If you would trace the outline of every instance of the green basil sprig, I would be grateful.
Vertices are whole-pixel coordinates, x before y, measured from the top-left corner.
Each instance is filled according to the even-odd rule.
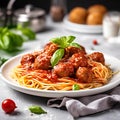
[[[80,86],[78,84],[74,84],[72,87],[72,90],[80,90]]]
[[[34,40],[36,36],[35,35],[35,34],[32,30],[28,28],[24,28],[21,26],[18,27],[9,29],[10,28],[5,27],[1,27],[0,30],[0,49],[3,50],[8,51],[6,52],[11,52],[19,50],[20,46],[21,47],[25,41],[30,40]]]
[[[53,68],[57,63],[58,63],[61,58],[62,60],[62,58],[64,55],[64,50],[65,49],[61,48],[57,50],[56,50],[52,57],[50,61]]]
[[[28,40],[33,40],[37,37],[36,36],[35,32],[34,32],[30,29],[26,27],[24,28],[20,25],[18,25],[17,28],[17,30],[21,32],[23,36],[24,34],[25,38],[26,36]]]
[[[56,50],[51,58],[51,61],[50,61],[53,68],[59,61],[60,60],[61,60],[64,55],[65,51],[64,53],[65,50],[64,49],[70,46],[79,47],[77,48],[81,49],[81,47],[78,43],[72,42],[76,39],[75,38],[74,36],[63,36],[59,38],[54,38],[50,40],[52,42],[58,45],[59,49]]]
[[[8,59],[0,57],[0,68],[1,66],[1,65],[7,61]]]
[[[22,36],[12,32],[12,31],[7,28],[1,28],[0,31],[0,49],[7,51],[14,51],[18,50],[19,47],[21,47],[24,41],[24,38],[23,40]]]
[[[40,106],[30,106],[29,109],[32,113],[39,114],[46,114],[47,112],[43,110]]]
[[[54,38],[50,40],[52,42],[59,45],[60,48],[65,48],[69,46],[73,46],[75,45],[71,45],[71,42],[72,44],[75,38],[74,36],[63,36],[59,38]],[[76,44],[75,42],[74,44]],[[80,45],[79,46],[80,48]],[[76,47],[77,46],[75,46],[75,47]]]

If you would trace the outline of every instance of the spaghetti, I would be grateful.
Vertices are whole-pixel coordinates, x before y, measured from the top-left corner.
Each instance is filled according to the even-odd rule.
[[[75,84],[78,84],[79,85],[81,89],[87,89],[99,87],[107,83],[109,78],[113,77],[112,76],[112,72],[108,67],[101,64],[102,63],[94,62],[93,61],[89,64],[93,65],[96,64],[96,66],[92,68],[93,72],[93,74],[97,77],[95,78],[94,78],[93,82],[89,83],[79,83],[70,78],[58,78],[58,81],[54,83],[51,81],[45,78],[41,77],[41,73],[42,75],[46,73],[44,73],[37,70],[33,70],[29,72],[25,72],[29,70],[23,68],[20,66],[18,66],[14,69],[12,77],[15,78],[20,85],[30,88],[36,88],[42,90],[64,90],[69,91],[67,90],[72,90],[72,86]],[[47,76],[47,73],[46,74]]]
[[[101,59],[101,54],[103,54],[98,52],[92,53],[92,57],[85,52],[85,49],[81,51],[78,50],[73,52],[73,47],[72,50],[72,55],[70,54],[68,55],[71,51],[70,52],[71,48],[67,49],[65,54],[61,61],[59,61],[57,65],[53,67],[50,66],[50,59],[49,59],[44,56],[48,55],[47,51],[51,52],[50,51],[48,48],[50,48],[53,43],[48,45],[46,51],[45,47],[43,52],[32,52],[34,53],[24,55],[21,60],[21,63],[13,69],[12,73],[12,77],[21,85],[29,88],[33,88],[43,90],[65,91],[69,91],[72,90],[73,85],[77,84],[80,88],[80,90],[85,89],[89,89],[93,88],[100,87],[108,83],[113,74],[112,70],[108,66],[104,64],[104,56],[102,56],[103,57],[101,61],[97,61],[100,60]],[[95,59],[97,60],[93,59],[93,55]],[[48,65],[48,69],[46,66],[46,65]],[[43,67],[45,65],[45,70],[44,67]],[[39,65],[42,64],[42,66]],[[84,50],[84,55],[83,53]],[[52,52],[51,55],[53,54]],[[85,62],[86,60],[86,64]],[[71,64],[71,68],[70,66]]]

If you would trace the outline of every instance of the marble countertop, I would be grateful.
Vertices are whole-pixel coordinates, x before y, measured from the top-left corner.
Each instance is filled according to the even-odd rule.
[[[0,103],[4,100],[2,99],[11,98],[16,101],[17,107],[17,108],[14,114],[9,115],[4,113],[0,106],[0,120],[97,120],[108,120],[106,119],[114,120],[118,120],[119,117],[120,119],[120,106],[117,106],[113,109],[92,115],[78,118],[78,119],[73,118],[67,111],[54,108],[47,107],[46,103],[47,103],[48,98],[39,97],[35,96],[28,95],[23,93],[21,93],[10,88],[0,79],[0,92],[1,90],[0,99]],[[27,52],[33,50],[37,50],[43,47],[49,40],[50,39],[56,37],[70,35],[76,36],[76,42],[78,42],[82,45],[87,49],[99,51],[110,55],[118,58],[119,60],[120,58],[120,44],[116,43],[110,43],[106,40],[103,38],[102,34],[86,34],[76,33],[65,29],[64,26],[63,22],[59,23],[54,23],[50,20],[48,19],[47,23],[46,28],[45,30],[39,33],[37,33],[37,39],[34,41],[26,42],[23,46],[23,51],[19,52],[22,53]],[[32,105],[39,105],[43,107],[47,112],[47,114],[39,115],[31,114],[28,109],[29,105],[30,107]],[[0,56],[10,58],[20,53],[18,53],[8,54],[2,51],[0,51]],[[93,40],[97,40],[98,41],[98,45],[94,45],[93,42]]]

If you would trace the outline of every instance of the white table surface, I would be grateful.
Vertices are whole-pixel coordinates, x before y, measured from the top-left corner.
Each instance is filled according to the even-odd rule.
[[[50,108],[46,106],[46,105],[48,98],[44,98],[35,96],[33,96],[18,92],[10,88],[0,79],[0,104],[4,99],[9,98],[13,99],[16,103],[17,104],[17,108],[14,114],[10,115],[4,113],[0,106],[0,120],[97,120],[108,120],[106,119],[114,120],[118,120],[120,117],[120,106],[117,106],[112,109],[99,113],[92,115],[87,116],[78,118],[78,119],[73,118],[68,112],[64,110],[60,110],[55,108]],[[102,34],[85,34],[77,33],[70,31],[66,30],[63,23],[53,23],[49,18],[47,21],[46,30],[37,34],[37,40],[27,42],[23,45],[23,49],[21,52],[17,53],[8,54],[2,51],[0,51],[0,56],[3,57],[9,58],[18,54],[21,53],[27,52],[33,50],[38,50],[44,46],[49,40],[50,39],[56,37],[70,35],[76,36],[76,42],[78,42],[82,45],[87,49],[94,49],[101,52],[109,54],[109,55],[117,57],[119,60],[120,58],[120,44],[112,43],[112,44],[103,38]],[[31,114],[28,109],[29,105],[30,107],[32,105],[39,105],[48,112],[46,113],[48,114],[40,115],[31,115]],[[93,45],[92,41],[96,39],[98,41],[99,45]]]

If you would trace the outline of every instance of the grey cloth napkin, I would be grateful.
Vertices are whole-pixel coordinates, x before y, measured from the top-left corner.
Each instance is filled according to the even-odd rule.
[[[117,87],[111,90],[106,93],[102,93],[97,95],[88,96],[84,97],[72,98],[67,97],[59,98],[53,98],[48,100],[47,104],[49,107],[53,107],[62,108],[64,106],[65,106],[68,112],[74,117],[76,117],[88,115],[92,114],[106,110],[107,110],[113,107],[113,105],[118,104],[120,104],[120,86],[117,86]]]

